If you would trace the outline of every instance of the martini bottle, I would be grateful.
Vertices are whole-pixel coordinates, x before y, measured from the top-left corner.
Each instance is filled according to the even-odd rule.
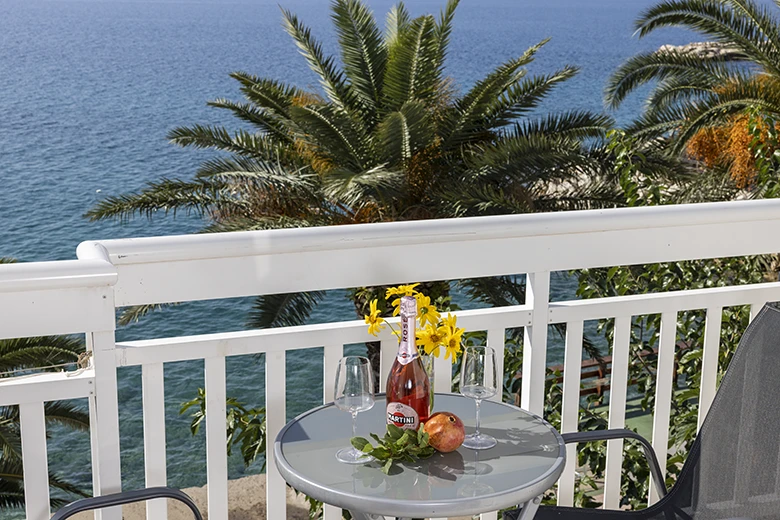
[[[417,430],[429,417],[430,385],[428,377],[416,345],[416,333],[417,303],[415,297],[403,296],[400,305],[401,327],[401,337],[397,355],[389,374],[386,387],[387,417],[387,424],[393,424],[399,428]]]

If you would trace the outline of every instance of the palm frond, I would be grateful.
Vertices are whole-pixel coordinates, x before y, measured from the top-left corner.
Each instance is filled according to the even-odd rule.
[[[777,23],[767,13],[748,0],[743,1],[727,0],[667,0],[651,7],[642,13],[636,23],[637,33],[643,37],[655,30],[665,27],[682,27],[703,34],[716,41],[732,45],[744,54],[747,59],[763,66],[767,70],[777,74],[780,70],[775,58],[778,54],[780,40],[776,30],[771,27]]]
[[[154,311],[169,307],[178,304],[176,303],[166,303],[162,304],[146,304],[127,307],[122,309],[117,320],[117,326],[125,326],[139,321],[143,317]]]
[[[389,55],[396,47],[400,40],[400,35],[404,32],[411,20],[411,18],[403,2],[398,2],[396,5],[392,6],[386,17],[385,40]]]
[[[392,200],[402,195],[406,179],[403,170],[389,169],[383,164],[366,170],[356,172],[345,169],[336,169],[328,173],[325,179],[324,192],[327,196],[348,206],[360,206],[370,201],[381,202],[389,205]]]
[[[78,407],[68,402],[58,401],[45,403],[45,415],[47,422],[65,426],[72,429],[80,431],[89,431],[89,412]]]
[[[377,132],[378,138],[382,142],[386,160],[391,164],[397,164],[403,161],[408,161],[414,153],[428,145],[432,138],[435,130],[429,114],[425,106],[420,101],[407,101],[398,111],[387,114],[379,126]]]
[[[611,117],[601,114],[595,114],[585,111],[574,111],[558,114],[551,114],[517,123],[504,135],[510,139],[522,136],[528,136],[536,134],[546,136],[580,140],[604,136],[607,130],[614,126],[614,121]]]
[[[432,16],[427,15],[416,18],[408,24],[400,35],[398,43],[388,58],[384,89],[385,99],[384,104],[386,109],[390,111],[396,110],[409,100],[416,99],[425,102],[433,98],[440,80],[437,70],[434,66],[437,60],[438,46],[435,37],[435,21]]]
[[[493,101],[483,127],[490,128],[498,128],[508,125],[519,117],[527,114],[537,107],[544,98],[559,84],[573,77],[580,70],[575,67],[567,66],[549,75],[537,75],[530,78],[525,78],[508,89]]]
[[[612,108],[617,108],[627,96],[641,86],[652,81],[663,81],[678,76],[684,75],[688,77],[697,76],[699,84],[707,78],[711,84],[719,84],[730,78],[730,72],[725,63],[714,59],[708,59],[675,50],[662,49],[647,53],[641,53],[631,58],[621,65],[609,79],[605,92],[605,101]]]
[[[258,77],[242,71],[237,71],[229,75],[241,84],[241,92],[252,103],[278,117],[289,119],[288,109],[303,98],[313,97],[312,95],[294,86],[288,85],[276,80]]]
[[[84,342],[74,336],[47,336],[43,337],[32,337],[0,340],[0,372],[31,369],[52,365],[57,365],[77,361],[79,354],[85,350]]]
[[[167,136],[171,143],[184,147],[207,148],[236,154],[240,156],[262,159],[273,157],[279,146],[279,141],[272,139],[261,133],[251,133],[244,130],[238,130],[232,135],[223,127],[196,125],[190,127],[179,127],[170,131]]]
[[[84,214],[92,221],[102,220],[111,218],[124,220],[136,215],[143,215],[150,218],[158,211],[175,215],[179,211],[193,212],[200,215],[207,215],[216,209],[233,210],[245,208],[247,203],[241,200],[230,186],[225,183],[211,179],[188,181],[173,179],[164,179],[158,182],[149,183],[147,188],[139,192],[108,197],[102,200]]]
[[[441,69],[446,58],[453,26],[454,14],[459,4],[460,0],[448,0],[446,6],[440,13],[439,19],[435,26],[434,32],[438,47],[438,57],[436,66]]]
[[[484,130],[483,124],[486,118],[490,113],[497,99],[515,84],[520,81],[525,74],[525,69],[520,68],[531,62],[535,53],[549,40],[545,40],[528,49],[524,54],[501,65],[485,78],[477,82],[467,94],[456,103],[456,110],[452,111],[444,135],[444,147],[448,148],[466,141],[471,133]]]
[[[236,117],[253,125],[258,128],[261,132],[282,142],[289,142],[292,140],[290,132],[286,127],[283,120],[280,120],[272,115],[250,103],[240,103],[231,101],[223,98],[220,98],[208,103],[209,106],[230,110]]]
[[[363,128],[343,112],[339,111],[333,105],[321,104],[297,107],[292,108],[292,114],[296,122],[305,134],[300,137],[332,158],[334,162],[340,162],[360,170],[365,167],[370,144]]]
[[[301,53],[307,61],[311,69],[319,78],[321,84],[329,100],[337,107],[346,111],[355,111],[360,105],[356,95],[345,81],[343,73],[337,69],[334,59],[330,57],[325,57],[320,43],[314,39],[309,28],[302,24],[292,12],[282,9],[285,28],[295,41]]]
[[[374,119],[382,99],[382,90],[387,59],[387,49],[371,10],[359,0],[335,0],[332,5],[333,9],[332,17],[338,34],[345,74],[356,93],[361,99],[363,106],[369,109],[368,119]]]
[[[325,297],[325,291],[306,292],[256,296],[249,319],[249,326],[255,328],[267,328],[303,325],[309,317],[314,309]]]

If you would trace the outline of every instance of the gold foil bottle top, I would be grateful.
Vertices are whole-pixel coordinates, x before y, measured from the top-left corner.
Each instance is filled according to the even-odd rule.
[[[417,318],[417,301],[415,297],[411,296],[404,296],[401,298],[400,309],[400,315],[402,320],[408,318]]]

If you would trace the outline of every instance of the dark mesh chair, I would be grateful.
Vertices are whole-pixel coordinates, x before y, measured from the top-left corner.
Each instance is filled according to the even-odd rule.
[[[190,497],[180,490],[166,487],[153,487],[149,488],[83,499],[71,503],[58,510],[49,520],[63,520],[81,512],[88,511],[143,501],[161,498],[167,498],[179,501],[187,505],[192,512],[196,520],[203,520],[201,513]]]
[[[676,483],[667,493],[661,484],[661,499],[649,508],[639,511],[598,510],[566,507],[539,507],[535,520],[566,519],[602,520],[722,520],[730,519],[780,520],[780,310],[767,304],[749,326],[744,334]],[[621,437],[622,430],[612,434],[608,431],[586,432],[563,435],[567,442]],[[523,513],[520,509],[504,513],[504,520],[515,520]],[[651,469],[657,470],[655,456],[650,449]]]

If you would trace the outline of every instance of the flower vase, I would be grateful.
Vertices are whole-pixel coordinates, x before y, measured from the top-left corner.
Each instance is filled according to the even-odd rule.
[[[427,374],[429,382],[429,391],[430,395],[429,400],[429,413],[433,413],[434,405],[434,362],[435,356],[428,354],[422,354],[421,357],[422,363]]]

